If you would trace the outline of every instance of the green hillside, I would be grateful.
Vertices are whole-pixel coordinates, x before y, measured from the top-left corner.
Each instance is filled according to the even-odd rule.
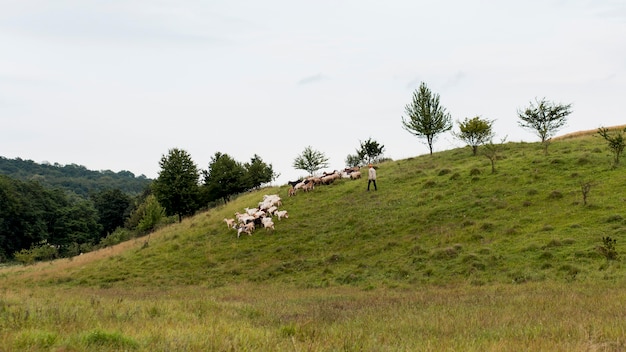
[[[621,258],[609,260],[611,243],[602,241],[607,236],[614,240],[616,254],[623,253],[626,226],[624,208],[623,167],[611,168],[612,157],[603,139],[592,134],[553,141],[546,156],[538,143],[507,143],[501,145],[495,173],[491,173],[491,163],[484,155],[472,156],[468,147],[381,164],[378,168],[378,191],[366,191],[366,180],[343,179],[330,185],[319,186],[309,193],[300,192],[294,197],[287,197],[287,186],[264,189],[240,196],[227,205],[190,218],[152,234],[143,246],[63,272],[59,277],[48,278],[47,282],[102,287],[123,287],[197,285],[212,287],[248,282],[286,283],[301,287],[322,287],[348,285],[364,288],[390,287],[465,282],[476,285],[554,280],[558,281],[613,280],[624,276]],[[258,229],[250,236],[237,237],[235,230],[228,230],[223,219],[258,204],[265,194],[279,194],[283,200],[281,208],[289,212],[289,218],[278,221],[274,232]],[[582,190],[585,183],[590,186],[585,205]]]
[[[143,237],[69,259],[0,268],[0,350],[23,351],[458,351],[623,351],[626,347],[623,314],[626,300],[624,260],[624,215],[623,166],[612,167],[612,156],[601,138],[583,134],[553,141],[547,157],[538,143],[509,143],[502,145],[493,175],[490,162],[484,155],[473,157],[467,147],[378,165],[378,191],[366,191],[367,180],[343,180],[288,198],[286,185],[243,194],[225,206],[202,213]],[[250,236],[238,237],[222,220],[259,203],[265,194],[280,194],[290,218],[277,221],[274,233],[259,228]],[[586,205],[581,190],[589,184]]]

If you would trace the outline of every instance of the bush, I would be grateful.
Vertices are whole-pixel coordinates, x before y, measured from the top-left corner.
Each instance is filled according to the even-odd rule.
[[[618,259],[618,253],[616,249],[616,239],[614,239],[608,236],[602,238],[602,245],[598,247],[598,251],[608,260],[614,260]]]
[[[32,245],[30,249],[22,249],[21,251],[14,253],[15,260],[23,264],[31,264],[37,261],[42,261],[51,260],[55,259],[59,257],[59,251],[58,246],[48,244],[46,240],[44,240],[35,245]]]
[[[103,248],[115,245],[130,239],[133,236],[129,230],[121,228],[117,228],[114,232],[108,235],[104,238],[102,238],[98,245],[99,248]]]

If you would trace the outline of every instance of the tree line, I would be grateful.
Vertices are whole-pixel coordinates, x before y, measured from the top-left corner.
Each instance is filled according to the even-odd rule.
[[[45,186],[51,188],[59,188],[70,191],[76,194],[84,197],[88,197],[90,193],[108,189],[118,189],[127,194],[132,195],[137,195],[143,192],[144,190],[152,181],[144,175],[136,176],[131,171],[126,171],[114,172],[110,170],[95,171],[87,169],[85,166],[75,164],[63,165],[56,163],[52,164],[48,163],[36,163],[31,160],[24,160],[20,158],[10,159],[4,157],[0,157],[0,174],[5,175],[18,180],[27,181],[36,181]]]
[[[237,194],[257,188],[277,177],[271,165],[266,164],[259,155],[254,155],[249,162],[241,163],[226,154],[215,153],[207,170],[200,170],[186,151],[172,148],[160,161],[161,170],[156,180],[141,179],[147,181],[139,192],[135,185],[113,188],[124,183],[113,182],[100,182],[98,175],[103,174],[108,181],[115,179],[107,172],[94,172],[78,166],[62,167],[58,165],[51,167],[65,171],[52,176],[41,170],[49,170],[49,165],[37,165],[31,161],[3,159],[4,168],[0,170],[0,262],[16,260],[26,263],[76,255],[123,241],[152,231],[158,227],[175,221],[201,210],[226,202]],[[126,172],[120,176],[127,181],[135,178],[133,174]],[[84,182],[90,186],[77,191],[75,185]],[[23,179],[1,175],[4,171]]]

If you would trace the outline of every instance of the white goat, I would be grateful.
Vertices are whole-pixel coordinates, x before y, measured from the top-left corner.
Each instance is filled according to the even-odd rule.
[[[234,228],[236,223],[235,220],[236,219],[230,218],[231,219],[224,218],[224,220],[228,228]]]
[[[265,229],[268,230],[270,229],[275,230],[274,223],[271,218],[267,217],[265,218],[263,218],[262,221],[263,224]]]
[[[245,232],[246,233],[250,236],[252,235],[252,231],[254,230],[254,223],[250,223],[248,224],[240,225],[237,229],[237,238],[239,238],[241,234]]]

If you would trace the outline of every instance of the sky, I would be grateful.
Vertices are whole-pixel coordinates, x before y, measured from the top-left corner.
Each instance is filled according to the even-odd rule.
[[[626,97],[626,2],[622,0],[481,0],[344,0],[201,1],[197,0],[0,0],[0,156],[51,163],[83,165],[91,170],[129,171],[138,176],[158,177],[160,159],[175,147],[187,151],[200,170],[206,170],[217,151],[243,163],[258,155],[280,175],[273,184],[282,185],[307,173],[293,168],[293,161],[308,146],[323,153],[329,161],[325,170],[344,169],[347,155],[355,154],[361,142],[370,138],[384,146],[384,157],[398,160],[429,153],[426,143],[401,127],[406,107],[422,81],[436,95],[451,117],[458,132],[458,121],[475,116],[494,121],[495,140],[538,142],[534,132],[519,127],[517,112],[541,97],[558,104],[572,104],[572,114],[557,135],[625,124],[623,101]],[[448,131],[435,139],[434,152],[465,146]]]

